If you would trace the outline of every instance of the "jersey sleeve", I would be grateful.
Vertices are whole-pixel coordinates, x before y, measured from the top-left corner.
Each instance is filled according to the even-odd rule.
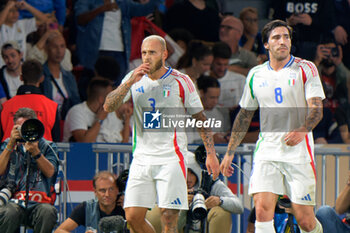
[[[184,106],[189,114],[192,115],[197,113],[203,110],[203,107],[200,98],[198,94],[197,89],[191,79],[187,75],[183,75],[177,80],[179,80],[180,96],[183,89],[183,100]]]
[[[244,87],[243,94],[239,103],[240,107],[246,109],[252,110],[256,110],[258,107],[258,102],[254,94],[253,85],[254,80],[255,72],[250,71],[248,74]]]
[[[304,82],[305,82],[304,86],[305,92],[305,96],[306,100],[307,100],[314,97],[320,97],[324,100],[325,96],[322,85],[317,68],[316,67],[313,62],[307,61],[306,61],[301,64],[302,73]]]

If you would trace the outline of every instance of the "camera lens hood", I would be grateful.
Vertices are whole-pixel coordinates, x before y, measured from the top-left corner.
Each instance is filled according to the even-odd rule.
[[[20,131],[21,129],[21,134],[22,138],[26,141],[32,142],[37,141],[44,135],[44,127],[41,121],[37,119],[27,119],[22,125]]]

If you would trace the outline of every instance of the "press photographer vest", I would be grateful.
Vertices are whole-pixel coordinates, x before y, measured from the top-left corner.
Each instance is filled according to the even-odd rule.
[[[25,107],[33,109],[36,113],[38,119],[43,123],[45,130],[43,137],[47,140],[52,141],[51,131],[54,125],[56,117],[57,107],[57,103],[56,103],[45,96],[40,94],[26,94],[22,95],[17,95],[12,98],[4,103],[3,104],[3,109],[1,113],[1,121],[3,132],[3,136],[2,141],[11,136],[11,131],[14,125],[13,121],[13,117],[16,111],[20,108]]]

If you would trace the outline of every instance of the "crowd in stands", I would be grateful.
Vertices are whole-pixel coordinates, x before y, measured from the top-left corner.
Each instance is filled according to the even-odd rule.
[[[55,141],[87,141],[71,138],[75,133],[89,131],[100,123],[107,124],[98,128],[99,135],[94,135],[88,142],[101,141],[103,128],[108,128],[107,121],[103,121],[108,114],[102,114],[99,104],[91,108],[91,102],[99,102],[99,96],[88,90],[94,79],[106,79],[110,84],[108,91],[118,86],[124,76],[141,62],[138,47],[144,36],[155,34],[163,36],[167,41],[169,54],[168,65],[188,75],[191,79],[199,92],[197,81],[202,75],[214,77],[220,84],[220,94],[215,108],[227,118],[231,119],[224,128],[231,129],[245,81],[245,77],[251,68],[268,60],[259,29],[259,19],[285,19],[293,29],[293,42],[292,55],[315,62],[318,68],[327,97],[324,103],[324,119],[315,130],[314,136],[317,143],[340,143],[349,141],[348,116],[350,112],[348,86],[350,62],[348,36],[350,29],[350,4],[347,0],[297,1],[271,1],[265,3],[270,13],[260,12],[255,8],[248,5],[240,11],[230,11],[224,1],[190,0],[167,1],[163,4],[158,0],[132,1],[43,1],[24,1],[2,0],[0,7],[0,43],[1,47],[0,100],[1,107],[6,101],[19,94],[18,89],[23,83],[21,76],[22,62],[33,58],[42,64],[44,77],[39,86],[40,93],[57,103],[58,107],[59,126],[53,134]],[[116,111],[115,118],[119,122],[113,129],[119,134],[124,131],[125,137],[108,137],[104,142],[127,142],[131,135],[132,116],[122,117]],[[85,103],[87,111],[91,112],[91,118],[85,126],[71,122],[65,122],[72,106]],[[254,120],[251,128],[255,132],[258,126]],[[89,99],[89,93],[97,99]],[[1,135],[4,141],[4,128]],[[246,142],[254,141],[254,137]]]
[[[233,120],[239,108],[238,104],[243,91],[246,76],[251,68],[269,61],[259,29],[259,20],[264,18],[285,20],[293,29],[292,48],[292,55],[312,61],[317,67],[325,93],[323,120],[314,130],[315,143],[350,143],[350,1],[346,0],[283,0],[266,2],[270,15],[248,6],[239,12],[229,12],[223,0],[167,0],[163,3],[159,0],[111,0],[42,1],[36,0],[0,0],[0,88],[1,134],[2,142],[11,137],[15,122],[14,118],[19,108],[31,108],[44,125],[45,129],[44,139],[56,142],[131,142],[133,119],[133,107],[131,102],[124,103],[116,112],[110,113],[105,112],[102,106],[108,93],[118,86],[123,78],[140,60],[139,53],[133,51],[138,49],[141,38],[133,39],[140,35],[157,34],[165,37],[168,44],[169,56],[168,64],[190,77],[200,95],[207,117],[221,120],[223,124],[219,131],[214,133],[214,142],[220,144],[228,142]],[[71,230],[80,225],[84,225],[84,219],[78,209],[62,227]],[[250,130],[244,142],[256,142],[258,129],[258,120],[253,120]],[[98,190],[102,181],[116,178],[110,174],[99,174],[93,187]],[[196,143],[200,138],[197,132],[189,132],[189,143]],[[99,204],[88,202],[78,208],[83,209]],[[105,213],[122,212],[115,205]],[[117,194],[114,185],[110,184],[114,200]],[[133,27],[142,23],[143,27]]]

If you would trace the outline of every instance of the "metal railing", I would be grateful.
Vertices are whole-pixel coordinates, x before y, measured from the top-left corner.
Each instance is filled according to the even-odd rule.
[[[96,160],[95,172],[99,172],[100,158],[102,153],[107,154],[108,158],[107,167],[109,171],[119,174],[124,169],[129,168],[131,159],[132,146],[129,144],[96,144],[98,143],[92,145],[92,149],[95,154],[95,162]],[[315,146],[315,156],[322,156],[322,162],[320,166],[322,167],[321,181],[321,205],[326,204],[326,169],[327,165],[325,157],[330,155],[335,157],[335,188],[334,193],[336,198],[339,193],[339,158],[342,156],[346,156],[350,157],[350,151],[344,151],[340,148],[334,147],[330,148],[322,146]],[[63,153],[63,159],[61,164],[64,177],[63,196],[62,194],[63,204],[63,214],[62,211],[63,220],[66,219],[67,209],[67,165],[66,161],[69,154],[69,143],[57,143],[59,152]],[[236,149],[236,165],[240,168],[235,171],[244,170],[241,166],[242,160],[244,157],[248,157],[252,158],[253,153],[255,148],[255,144],[244,144]],[[241,171],[236,173],[237,187],[236,194],[242,201],[244,203],[245,194],[241,195],[242,173]],[[236,220],[235,232],[242,232],[241,219],[241,215],[236,215]],[[221,157],[226,153],[227,146],[223,145],[215,146],[216,151]],[[194,151],[198,145],[189,145],[188,148],[190,151]],[[227,178],[224,177],[224,181],[227,185]]]

